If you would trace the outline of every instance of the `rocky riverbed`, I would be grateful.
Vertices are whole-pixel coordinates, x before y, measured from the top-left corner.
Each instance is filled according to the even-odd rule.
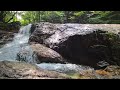
[[[26,26],[20,29],[19,33],[15,33],[3,31],[0,31],[0,37],[1,45],[5,45],[0,47],[0,79],[119,79],[120,77],[120,43],[120,36],[119,38],[120,30],[120,25],[116,24],[76,24],[72,23],[64,24],[55,24],[46,22],[42,22],[40,23],[34,24]]]
[[[1,61],[0,64],[0,79],[59,79],[57,78],[61,79],[65,79],[68,78],[67,75],[52,71],[44,70],[36,66],[36,65],[23,62],[15,62],[5,61]]]
[[[103,70],[97,70],[91,69],[87,68],[89,69],[79,71],[76,73],[69,74],[57,72],[56,71],[46,70],[41,68],[34,64],[24,63],[26,62],[21,62],[13,61],[15,62],[9,61],[0,61],[0,79],[120,79],[120,67],[118,66],[109,66],[107,67]]]

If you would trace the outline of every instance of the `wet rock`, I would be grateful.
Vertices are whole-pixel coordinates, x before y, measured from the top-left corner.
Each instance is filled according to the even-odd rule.
[[[28,45],[24,46],[26,47],[21,48],[21,50],[17,53],[16,60],[18,61],[22,61],[30,63],[38,63],[39,61],[36,54],[33,52],[32,48]]]
[[[79,79],[120,79],[120,67],[115,65],[109,65],[111,66],[107,66],[105,69],[95,70],[91,69],[87,69],[80,71],[76,73],[71,74],[67,74],[72,78]]]
[[[1,61],[0,64],[0,79],[70,79],[70,77],[69,77],[65,74],[59,73],[54,71],[50,71],[42,69],[33,64],[29,64],[24,62],[15,62],[5,61]]]
[[[120,67],[119,66],[111,65],[107,67],[104,69],[107,73],[108,72],[113,76],[119,76],[120,79]]]
[[[38,59],[37,62],[38,63],[44,62],[49,63],[65,63],[65,59],[58,53],[55,51],[40,44],[34,44],[30,45],[30,46],[35,54],[36,54]]]
[[[15,32],[16,34],[19,30],[21,26],[20,22],[18,21],[15,22],[7,23],[0,22],[0,45],[6,44],[8,42],[13,40],[14,34]]]
[[[80,71],[78,71],[74,73],[67,73],[69,74],[60,73],[54,70],[55,71],[50,71],[43,69],[39,67],[34,64],[24,63],[26,62],[21,62],[13,61],[15,62],[9,61],[0,61],[0,79],[120,79],[120,67],[118,66],[113,65],[109,66],[108,66],[103,70],[104,69],[96,70],[87,68],[85,69],[79,67]],[[60,66],[58,69],[60,70]],[[78,69],[78,66],[77,67]],[[66,73],[66,70],[65,71]]]

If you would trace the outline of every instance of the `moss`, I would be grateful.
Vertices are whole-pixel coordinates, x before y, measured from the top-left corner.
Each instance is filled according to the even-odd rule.
[[[81,79],[82,77],[83,76],[78,73],[73,73],[71,74],[67,74],[69,78],[70,77],[72,79]]]
[[[107,33],[106,35],[111,45],[112,54],[113,60],[115,64],[120,65],[120,39],[118,35],[113,33]]]
[[[74,79],[91,79],[96,77],[92,75],[89,75],[90,72],[86,73],[84,74],[86,75],[78,73],[67,74],[69,78]],[[86,72],[87,72],[87,71],[86,70]]]
[[[119,35],[109,32],[105,32],[107,33],[100,33],[103,37],[103,38],[108,40],[112,42],[115,42],[119,40]]]

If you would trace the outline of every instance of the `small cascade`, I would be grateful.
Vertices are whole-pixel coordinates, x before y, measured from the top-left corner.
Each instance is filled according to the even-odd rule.
[[[17,61],[15,60],[20,61],[24,61],[29,63],[33,63],[40,67],[41,68],[48,70],[57,71],[57,72],[66,73],[74,73],[85,70],[92,70],[94,69],[86,66],[84,66],[73,64],[68,64],[52,63],[45,63],[37,64],[37,57],[35,53],[34,55],[34,53],[30,47],[28,43],[29,38],[30,34],[30,32],[31,24],[28,25],[23,27],[21,27],[21,28],[17,34],[15,34],[15,35],[12,42],[10,42],[6,44],[1,48],[0,49],[0,61]]]
[[[1,60],[5,61],[4,60],[12,61],[16,60],[17,53],[24,47],[27,46],[28,42],[28,40],[30,35],[29,31],[30,33],[31,24],[28,25],[23,27],[22,26],[18,33],[14,36],[13,41],[6,44],[1,48],[0,49],[0,60],[3,61]]]

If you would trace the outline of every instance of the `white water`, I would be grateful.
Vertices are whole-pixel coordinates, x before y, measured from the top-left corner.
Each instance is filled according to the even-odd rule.
[[[52,63],[46,63],[36,64],[35,60],[34,59],[33,61],[34,57],[32,57],[32,52],[28,44],[28,41],[30,34],[29,32],[31,27],[31,24],[30,24],[26,26],[21,28],[18,34],[15,35],[13,41],[4,45],[1,49],[0,47],[0,61],[6,61],[4,60],[11,61],[15,61],[17,57],[17,54],[23,50],[28,50],[29,53],[22,55],[22,58],[26,58],[26,62],[32,63],[30,62],[34,63],[41,68],[45,69],[50,70],[61,72],[68,73],[76,72],[87,69],[92,69],[92,68],[79,65],[71,64],[62,64],[56,63],[58,64]]]
[[[36,65],[42,68],[47,70],[56,71],[62,73],[73,73],[80,72],[86,70],[93,70],[95,69],[88,67],[90,66],[85,66],[73,64],[64,64],[56,63],[58,64],[54,63],[40,63],[42,64],[38,64]]]
[[[25,46],[27,45],[30,33],[29,33],[31,26],[31,24],[28,25],[20,28],[22,29],[19,30],[19,33],[15,35],[13,41],[4,45],[0,50],[0,61],[5,61],[3,60],[12,61],[16,60],[16,56],[19,51]]]

